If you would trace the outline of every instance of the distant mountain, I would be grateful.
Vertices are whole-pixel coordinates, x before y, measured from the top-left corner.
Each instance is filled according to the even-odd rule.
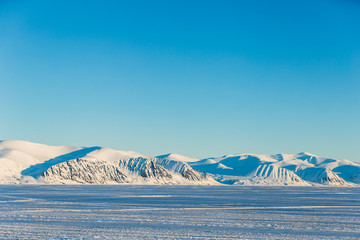
[[[316,185],[339,186],[359,186],[360,182],[360,164],[349,161],[324,158],[308,153],[267,155],[251,154],[241,154],[210,158],[200,160],[174,153],[152,157],[129,151],[122,151],[101,147],[50,146],[18,140],[0,141],[0,184],[27,183],[75,184],[181,184],[210,185],[222,183],[227,184],[250,185],[282,185],[305,186]]]
[[[221,157],[204,159],[197,162],[188,163],[196,170],[207,172],[220,182],[235,184],[258,185],[314,185],[319,184],[333,186],[349,186],[360,183],[360,164],[355,163],[347,160],[339,160],[319,157],[309,153],[304,152],[296,154],[284,154],[268,155],[248,154],[228,155]]]
[[[170,160],[163,158],[155,158],[128,151],[120,151],[107,148],[97,147],[55,147],[23,141],[8,140],[0,142],[0,183],[6,184],[17,183],[41,183],[64,184],[187,184],[206,185],[219,184],[213,178],[206,174],[197,172],[185,162]]]

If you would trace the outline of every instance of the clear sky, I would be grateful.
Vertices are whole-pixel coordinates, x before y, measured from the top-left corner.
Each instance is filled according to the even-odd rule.
[[[243,1],[185,1],[132,1],[0,1],[0,139],[18,139],[54,145],[102,146],[154,155],[174,152],[200,158],[239,153],[295,153],[305,151],[323,156],[360,161],[360,2],[355,0]]]

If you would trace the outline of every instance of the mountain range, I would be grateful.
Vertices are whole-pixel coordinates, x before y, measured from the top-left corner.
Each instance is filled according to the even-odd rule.
[[[339,160],[321,157],[309,153],[265,155],[253,154],[240,154],[202,159],[191,158],[178,154],[167,154],[153,157],[130,151],[122,151],[101,147],[51,146],[19,140],[0,141],[0,184],[38,183],[57,184],[171,184],[194,185],[218,185],[222,184],[243,185],[282,185],[305,186],[323,185],[332,186],[360,186],[360,164],[346,160]]]

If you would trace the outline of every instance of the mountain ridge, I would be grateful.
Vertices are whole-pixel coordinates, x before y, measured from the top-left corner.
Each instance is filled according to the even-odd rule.
[[[90,147],[64,146],[51,146],[19,140],[1,140],[0,145],[0,183],[4,184],[19,183],[81,184],[192,184],[201,185],[226,184],[253,185],[282,185],[305,186],[315,185],[336,186],[360,186],[360,164],[346,160],[339,160],[321,157],[307,152],[292,154],[275,154],[271,155],[257,154],[232,154],[216,157],[201,159],[194,158],[175,153],[170,153],[153,157],[130,151],[122,151],[98,146]]]

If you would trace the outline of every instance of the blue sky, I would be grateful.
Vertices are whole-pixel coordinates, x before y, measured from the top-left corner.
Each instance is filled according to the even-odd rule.
[[[237,153],[293,153],[305,151],[323,156],[360,161],[360,2],[351,0],[287,1],[248,1],[0,1],[0,139],[19,139],[54,145],[106,146],[117,149],[130,150],[152,155],[174,152],[199,158]]]

